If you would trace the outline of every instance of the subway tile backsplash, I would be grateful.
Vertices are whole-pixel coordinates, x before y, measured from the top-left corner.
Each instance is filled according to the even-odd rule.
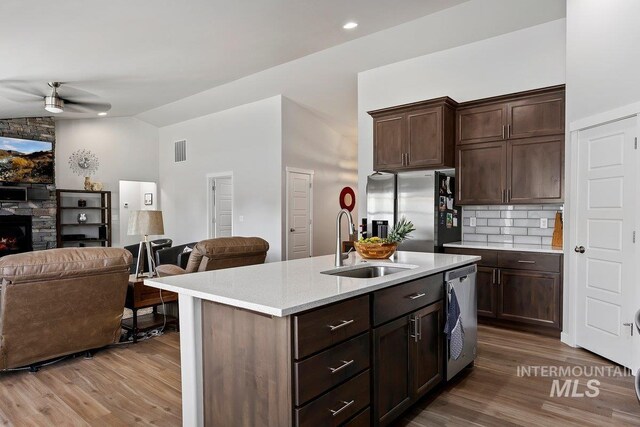
[[[563,205],[503,205],[481,206],[466,206],[462,208],[463,218],[463,241],[500,243],[533,244],[543,244],[550,245],[555,225],[555,215],[557,211],[563,212]],[[548,218],[547,229],[540,228],[540,218]],[[476,217],[476,227],[470,227],[470,217]]]

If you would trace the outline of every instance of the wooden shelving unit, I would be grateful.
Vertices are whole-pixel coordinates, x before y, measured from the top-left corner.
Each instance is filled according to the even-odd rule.
[[[80,190],[58,189],[56,193],[57,211],[56,220],[57,248],[70,247],[92,247],[97,246],[108,247],[112,245],[111,191],[92,191]],[[76,216],[80,213],[86,213],[88,222],[79,223]],[[79,199],[86,200],[87,206],[81,208],[77,205]],[[65,236],[81,234],[86,237],[82,238],[75,237],[65,240]]]

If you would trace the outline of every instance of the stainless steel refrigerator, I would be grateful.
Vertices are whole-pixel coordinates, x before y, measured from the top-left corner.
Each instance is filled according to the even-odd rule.
[[[411,235],[411,238],[400,244],[399,250],[421,252],[441,252],[443,243],[453,242],[461,240],[462,215],[461,211],[455,203],[455,179],[453,172],[421,171],[394,174],[378,173],[368,176],[367,189],[367,230],[373,230],[372,221],[387,220],[390,228],[401,218],[405,217],[413,223],[416,229]]]

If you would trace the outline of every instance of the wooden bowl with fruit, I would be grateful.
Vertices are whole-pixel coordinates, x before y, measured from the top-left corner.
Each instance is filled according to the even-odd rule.
[[[363,239],[353,243],[358,254],[365,259],[386,259],[392,256],[396,251],[399,243],[409,238],[408,235],[415,229],[412,223],[403,217],[388,234],[387,238],[374,237]]]

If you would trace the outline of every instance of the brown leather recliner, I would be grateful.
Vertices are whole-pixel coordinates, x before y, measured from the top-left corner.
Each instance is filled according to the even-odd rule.
[[[5,256],[0,259],[0,276],[2,280],[0,295],[0,370],[24,366],[66,355],[102,347],[118,341],[125,301],[131,255],[127,250],[115,248],[64,248]]]
[[[268,242],[261,238],[255,237],[224,237],[200,241],[195,246],[190,255],[185,269],[169,264],[158,266],[157,271],[160,277],[174,275],[206,271],[251,265],[264,263],[269,247]]]

